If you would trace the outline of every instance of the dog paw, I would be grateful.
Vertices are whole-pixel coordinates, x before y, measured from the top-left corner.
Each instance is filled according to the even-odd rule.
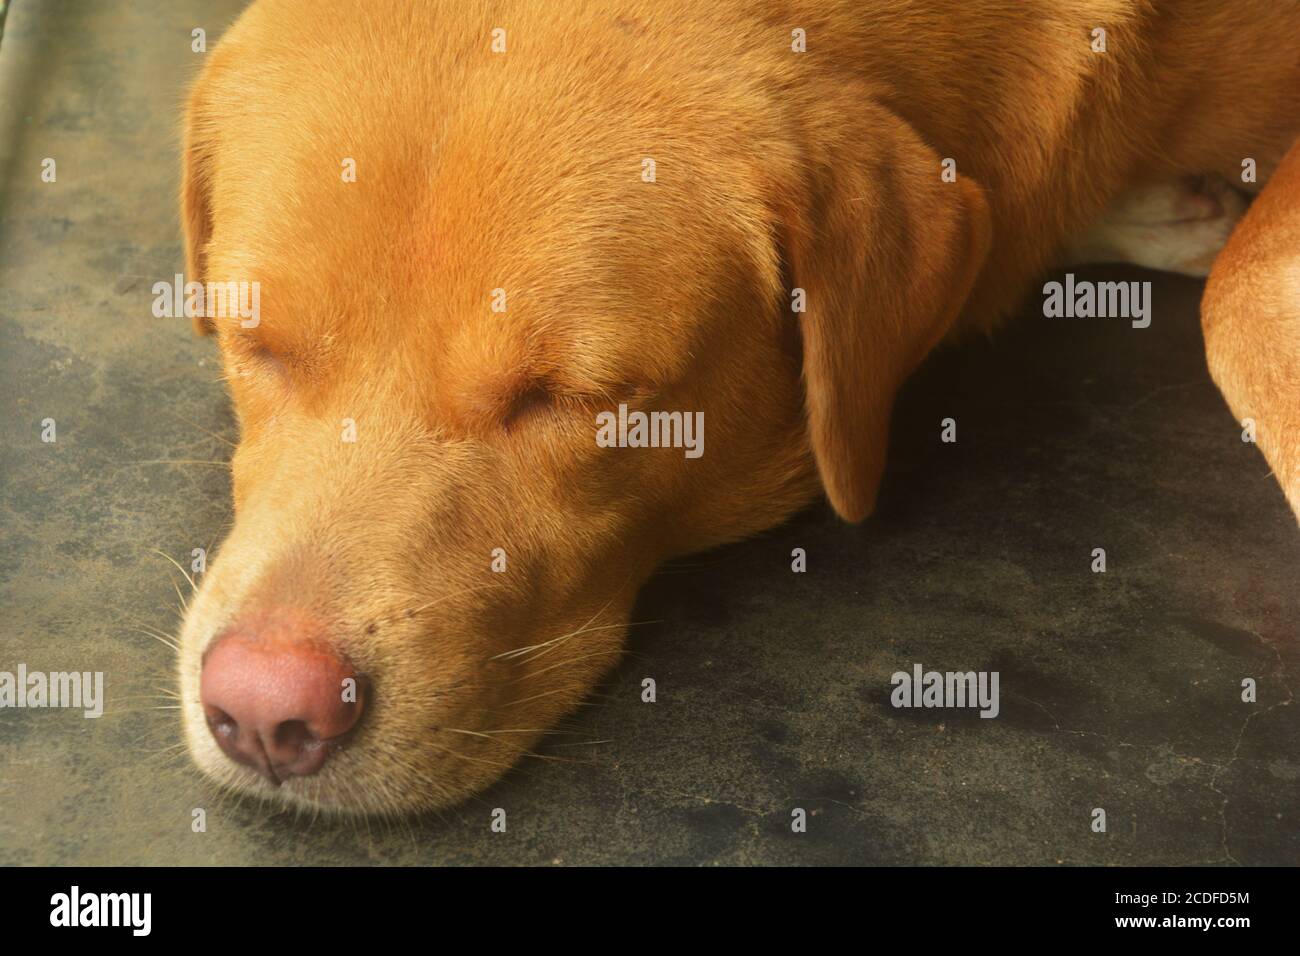
[[[1248,200],[1220,177],[1206,176],[1145,185],[1118,196],[1091,229],[1068,246],[1069,263],[1121,262],[1198,277],[1207,276],[1216,257],[1247,208]]]

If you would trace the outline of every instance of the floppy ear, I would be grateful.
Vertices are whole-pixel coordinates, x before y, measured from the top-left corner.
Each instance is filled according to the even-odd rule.
[[[200,94],[201,80],[189,97],[184,120],[182,155],[181,211],[185,251],[185,282],[206,282],[206,251],[212,228],[210,200],[212,155],[205,131],[204,111]],[[202,314],[192,318],[194,332],[199,335],[211,334],[214,330],[212,322]]]
[[[855,107],[855,120],[823,124],[839,132],[810,146],[801,186],[784,196],[787,264],[793,286],[805,292],[805,311],[800,317],[806,409],[811,446],[826,494],[837,512],[848,521],[860,521],[872,512],[885,461],[891,410],[896,390],[946,332],[960,310],[988,253],[992,223],[981,188],[958,173],[955,183],[942,181],[941,158],[905,123],[887,110],[867,104]]]

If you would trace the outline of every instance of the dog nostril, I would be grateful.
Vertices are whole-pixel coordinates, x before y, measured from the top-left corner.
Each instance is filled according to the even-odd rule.
[[[227,714],[216,707],[209,707],[205,709],[207,722],[214,735],[219,735],[227,737],[232,737],[238,733],[238,724]]]
[[[310,744],[320,742],[320,738],[309,730],[306,723],[302,721],[295,720],[282,722],[275,730],[273,739],[276,752],[282,753],[292,758],[300,754],[302,750]]]

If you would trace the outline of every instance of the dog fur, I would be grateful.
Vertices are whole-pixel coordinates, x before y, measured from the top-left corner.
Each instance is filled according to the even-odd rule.
[[[382,813],[446,806],[491,783],[580,701],[619,655],[635,591],[663,560],[772,528],[822,492],[848,521],[870,514],[885,460],[895,390],[941,339],[991,330],[1113,199],[1134,186],[1211,173],[1237,182],[1246,156],[1265,181],[1300,130],[1300,6],[1257,0],[977,0],[956,4],[901,0],[618,0],[411,4],[397,0],[258,0],[211,54],[186,108],[182,201],[189,280],[260,282],[263,318],[255,329],[213,321],[241,431],[232,466],[236,521],[182,625],[180,675],[188,747],[199,767],[223,783],[304,806]],[[363,726],[320,774],[272,788],[224,757],[208,734],[197,694],[204,650],[234,625],[284,627],[337,645],[376,688]],[[1297,504],[1296,391],[1276,391],[1274,378],[1298,373],[1294,291],[1261,314],[1251,305],[1276,220],[1295,233],[1294,160],[1285,193],[1250,223],[1237,277],[1212,280],[1206,322],[1211,365],[1236,409],[1270,422],[1260,445]],[[671,449],[610,450],[595,446],[593,416],[620,405],[705,412],[709,453],[694,461]],[[807,53],[792,52],[792,29],[806,30]],[[791,313],[793,288],[805,292],[807,312]],[[491,51],[493,28],[505,29],[506,52]],[[956,182],[941,179],[942,160],[956,160]],[[505,551],[507,571],[491,571],[494,549]],[[506,312],[490,308],[495,289],[506,290]],[[340,177],[343,160],[356,161],[356,182]],[[1106,53],[1091,48],[1097,27],[1106,30]],[[655,160],[655,182],[642,179],[643,159]],[[341,441],[345,419],[355,423],[356,442]]]

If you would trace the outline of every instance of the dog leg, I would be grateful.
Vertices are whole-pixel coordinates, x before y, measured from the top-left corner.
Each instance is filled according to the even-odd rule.
[[[1234,415],[1243,425],[1243,435],[1254,438],[1300,520],[1300,141],[1296,142],[1240,223],[1213,267],[1202,303],[1202,319],[1209,369]]]
[[[1248,206],[1248,200],[1220,178],[1206,176],[1145,185],[1127,191],[1112,202],[1100,218],[1087,232],[1067,245],[1067,264],[1122,262],[1198,277],[1207,277],[1215,259]]]

